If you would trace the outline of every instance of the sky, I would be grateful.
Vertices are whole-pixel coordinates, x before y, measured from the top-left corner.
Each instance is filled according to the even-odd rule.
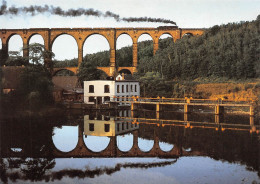
[[[104,14],[108,11],[120,16],[120,18],[139,17],[146,17],[159,18],[176,22],[177,26],[181,28],[208,28],[217,25],[233,22],[248,21],[255,20],[260,11],[260,0],[141,0],[66,0],[6,0],[7,8],[14,6],[17,8],[22,7],[28,7],[32,5],[42,6],[46,5],[55,7],[59,7],[64,10],[81,8],[86,9],[91,8]],[[65,17],[46,13],[38,14],[33,16],[29,13],[20,13],[16,15],[5,14],[0,16],[0,29],[8,29],[15,28],[19,29],[26,28],[75,28],[79,27],[83,28],[108,27],[155,27],[168,25],[172,24],[145,22],[131,22],[117,21],[113,18],[100,16],[101,17],[91,16]],[[55,59],[69,59],[77,57],[77,47],[74,39],[66,34],[57,39],[54,43],[52,50],[55,54]],[[85,43],[83,53],[85,54],[110,49],[107,41],[101,36],[96,35],[88,38]],[[21,46],[21,38],[14,36],[10,39],[9,50],[18,50]],[[118,38],[117,49],[132,44],[130,37],[124,35]],[[32,42],[38,42],[43,44],[42,38],[37,35],[33,37]],[[146,35],[143,35],[138,41],[152,39]],[[4,3],[0,0],[1,5]]]

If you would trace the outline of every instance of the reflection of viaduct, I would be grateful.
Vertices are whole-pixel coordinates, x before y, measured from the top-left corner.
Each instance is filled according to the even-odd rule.
[[[171,151],[165,152],[160,149],[159,142],[158,133],[155,128],[154,131],[154,144],[151,150],[147,152],[141,151],[138,145],[138,131],[136,130],[132,132],[133,134],[133,144],[132,148],[128,151],[125,152],[120,150],[117,146],[116,138],[118,138],[116,136],[110,137],[110,141],[107,147],[103,151],[99,152],[94,152],[87,148],[87,147],[84,142],[83,137],[83,130],[80,125],[78,131],[78,142],[76,146],[72,151],[68,152],[63,152],[59,151],[54,145],[53,154],[57,157],[159,157],[176,158],[182,155],[190,155],[194,153],[189,152],[185,152],[182,148],[177,145],[174,145],[173,149]]]
[[[28,157],[39,158],[43,157],[64,158],[69,158],[73,157],[76,158],[99,157],[149,157],[172,158],[178,158],[179,156],[198,155],[202,155],[199,151],[185,151],[182,147],[182,145],[179,145],[178,140],[175,140],[174,146],[171,150],[166,152],[161,150],[159,143],[159,135],[158,128],[154,126],[153,134],[154,144],[150,151],[146,152],[141,150],[138,145],[139,130],[133,131],[133,144],[132,148],[128,151],[121,151],[117,145],[116,136],[110,137],[110,141],[108,145],[104,150],[99,152],[95,152],[89,149],[86,145],[84,141],[83,128],[83,124],[79,124],[78,129],[78,141],[76,147],[72,150],[68,152],[63,152],[57,149],[51,139],[52,135],[48,135],[48,141],[47,145],[37,145],[39,150],[31,150],[31,145],[27,148],[22,146],[17,146],[22,148],[22,152],[16,152],[12,151],[8,145],[2,146],[1,150],[1,154],[3,158],[8,157]],[[170,137],[173,139],[175,137]]]
[[[201,35],[204,33],[204,29],[183,29],[176,27],[159,27],[157,28],[92,28],[72,28],[74,29],[66,28],[56,28],[52,29],[44,28],[20,29],[4,29],[0,30],[0,37],[2,41],[2,49],[4,53],[8,53],[8,43],[10,38],[14,35],[20,35],[23,41],[23,48],[27,48],[31,37],[37,34],[42,36],[44,41],[44,45],[46,50],[51,51],[53,43],[58,36],[65,34],[70,35],[76,40],[78,48],[78,67],[70,67],[66,69],[76,73],[80,64],[83,60],[83,46],[86,39],[90,36],[94,34],[98,34],[104,36],[107,40],[109,44],[110,48],[110,67],[98,67],[98,69],[102,70],[109,76],[113,75],[115,71],[119,71],[123,69],[127,69],[132,73],[136,70],[138,57],[137,56],[137,42],[139,37],[143,34],[148,34],[152,37],[153,41],[153,53],[155,54],[159,47],[159,40],[160,36],[164,34],[168,34],[172,36],[174,42],[182,37],[187,34],[196,36],[197,35]],[[130,36],[132,40],[133,44],[133,60],[132,67],[122,67],[116,68],[116,42],[118,37],[123,34],[126,34]],[[23,56],[26,57],[28,56],[28,50],[24,49],[23,52]],[[51,62],[51,58],[45,59],[45,63]],[[62,70],[62,68],[58,68],[53,70],[55,71]]]

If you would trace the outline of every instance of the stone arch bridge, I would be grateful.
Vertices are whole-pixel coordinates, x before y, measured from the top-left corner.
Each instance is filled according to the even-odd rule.
[[[71,71],[77,73],[80,65],[83,60],[83,46],[86,39],[90,36],[96,34],[101,35],[105,37],[109,44],[110,50],[110,63],[109,67],[99,67],[97,68],[105,72],[108,76],[112,76],[114,73],[124,69],[128,70],[132,73],[136,71],[138,57],[137,56],[137,42],[139,37],[143,34],[147,34],[151,36],[153,41],[153,53],[155,54],[159,47],[159,40],[160,36],[164,34],[168,34],[172,36],[174,42],[177,40],[182,38],[186,34],[195,36],[202,35],[205,30],[203,29],[183,28],[179,28],[176,26],[164,26],[156,28],[55,28],[51,29],[47,28],[16,29],[0,29],[0,38],[2,42],[2,50],[4,53],[8,53],[8,43],[10,39],[14,35],[20,35],[23,41],[23,48],[27,48],[30,40],[32,36],[37,35],[41,35],[44,41],[44,46],[46,50],[51,51],[53,43],[58,36],[65,34],[72,36],[76,41],[78,48],[78,67],[54,68],[54,73],[66,69]],[[116,68],[116,41],[118,37],[123,34],[126,34],[130,36],[132,40],[133,46],[133,59],[131,67],[122,67]],[[28,57],[29,54],[28,49],[23,49],[23,57]],[[51,62],[51,58],[44,59],[46,64]]]

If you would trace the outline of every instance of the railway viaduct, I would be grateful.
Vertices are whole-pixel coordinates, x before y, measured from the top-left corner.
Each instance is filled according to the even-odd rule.
[[[76,40],[78,48],[78,67],[54,68],[53,73],[57,72],[65,69],[77,73],[80,65],[83,60],[83,46],[86,39],[90,36],[96,34],[101,35],[105,37],[109,44],[110,50],[110,63],[109,67],[99,67],[97,68],[105,72],[108,76],[112,76],[116,72],[118,72],[123,69],[127,69],[132,73],[136,71],[137,63],[138,63],[137,48],[138,38],[143,34],[148,34],[152,37],[153,43],[153,54],[155,54],[159,47],[159,40],[160,36],[164,34],[168,34],[172,36],[174,42],[179,39],[188,34],[194,36],[202,35],[205,30],[203,29],[199,29],[187,28],[183,29],[176,26],[164,26],[156,28],[55,28],[51,29],[47,28],[16,29],[0,29],[0,38],[2,42],[2,50],[4,53],[8,53],[8,43],[10,39],[13,35],[20,35],[23,41],[23,57],[28,57],[29,53],[28,48],[31,37],[35,35],[41,35],[44,41],[44,46],[47,51],[52,51],[52,46],[56,38],[64,34],[70,35]],[[116,68],[116,41],[118,37],[123,34],[126,34],[130,36],[132,40],[133,46],[133,59],[131,67],[122,67]],[[51,63],[51,58],[45,59],[45,64]]]

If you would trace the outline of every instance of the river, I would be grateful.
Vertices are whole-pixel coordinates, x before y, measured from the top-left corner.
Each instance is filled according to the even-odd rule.
[[[260,145],[259,122],[258,118],[245,115],[228,115],[218,116],[208,113],[195,113],[185,114],[181,112],[163,112],[159,114],[153,111],[144,111],[132,112],[128,110],[120,111],[84,111],[73,111],[69,110],[61,117],[21,118],[11,118],[1,121],[0,128],[1,135],[0,139],[1,157],[1,183],[118,183],[169,183],[173,184],[186,183],[219,183],[223,184],[238,183],[249,183],[255,184],[260,183]]]

